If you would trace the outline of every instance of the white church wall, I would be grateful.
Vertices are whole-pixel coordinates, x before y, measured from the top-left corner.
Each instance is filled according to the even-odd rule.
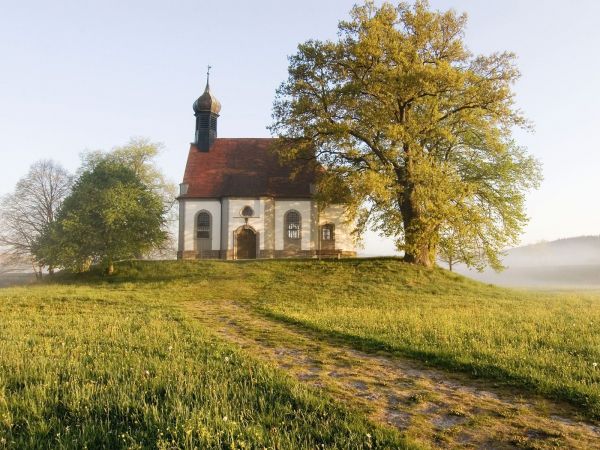
[[[314,247],[311,244],[310,236],[311,226],[311,200],[275,200],[275,250],[284,250],[284,218],[287,211],[291,210],[295,210],[299,212],[301,217],[301,250],[309,250]]]
[[[284,216],[290,210],[297,210],[301,216],[301,247],[302,251],[317,249],[320,230],[320,226],[332,222],[335,226],[336,248],[345,251],[355,251],[355,244],[351,234],[352,226],[344,222],[344,209],[342,205],[331,205],[318,213],[312,211],[312,201],[307,199],[291,200],[274,200],[267,198],[226,198],[222,201],[209,199],[204,200],[196,199],[188,199],[180,201],[180,233],[179,251],[191,252],[197,251],[196,230],[196,218],[198,213],[204,209],[211,214],[211,240],[212,250],[217,251],[222,249],[233,250],[234,241],[233,236],[235,231],[247,222],[241,214],[242,209],[246,206],[250,206],[254,212],[253,216],[248,218],[248,224],[258,233],[259,245],[259,250],[272,250],[273,242],[276,250],[284,250]],[[311,231],[317,224],[319,232],[311,237]],[[274,222],[274,230],[266,230],[267,226],[272,227]],[[268,206],[270,213],[266,214]],[[267,238],[272,240],[266,242]]]
[[[179,201],[179,218],[178,223],[179,227],[178,242],[178,252],[180,253],[184,251],[185,249],[185,201]]]
[[[204,210],[210,213],[211,217],[211,241],[212,250],[220,250],[221,231],[221,204],[219,200],[184,200],[183,211],[184,222],[183,229],[183,238],[184,246],[183,251],[196,251],[196,217],[199,212]]]
[[[344,219],[344,207],[341,205],[331,205],[322,210],[319,216],[319,226],[329,223],[333,223],[335,227],[335,243],[336,249],[340,249],[346,251],[355,251],[355,245],[351,233],[352,228],[350,224],[346,223]]]
[[[253,216],[248,218],[248,225],[252,227],[258,234],[259,244],[259,249],[264,250],[265,246],[264,203],[263,199],[251,198],[228,198],[228,225],[227,230],[228,236],[228,249],[232,251],[234,243],[232,236],[235,231],[240,227],[246,224],[246,220],[241,214],[242,209],[246,206],[250,206],[254,212]]]

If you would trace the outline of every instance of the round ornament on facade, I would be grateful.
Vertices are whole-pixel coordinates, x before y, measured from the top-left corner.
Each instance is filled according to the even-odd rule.
[[[252,207],[248,206],[246,206],[242,209],[241,214],[241,216],[244,217],[251,217],[254,215],[254,211]]]

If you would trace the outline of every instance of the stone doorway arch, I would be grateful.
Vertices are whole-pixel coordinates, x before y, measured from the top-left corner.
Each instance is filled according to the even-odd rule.
[[[236,259],[257,259],[257,233],[250,227],[243,226],[238,229],[235,234],[235,255]]]

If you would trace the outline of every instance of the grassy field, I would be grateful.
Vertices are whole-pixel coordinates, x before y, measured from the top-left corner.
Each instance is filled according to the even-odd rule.
[[[587,292],[532,292],[504,289],[478,283],[440,269],[432,270],[413,268],[393,259],[379,259],[316,263],[309,265],[298,262],[271,264],[269,278],[257,298],[257,305],[264,312],[280,319],[300,324],[328,335],[339,337],[360,348],[385,350],[426,361],[430,364],[520,386],[548,396],[571,401],[591,417],[600,418],[600,293]]]
[[[154,281],[163,280],[164,286],[179,285],[178,294],[181,301],[193,297],[233,299],[251,302],[259,311],[282,320],[294,322],[325,334],[345,339],[348,343],[363,349],[382,349],[426,361],[432,365],[512,384],[552,397],[570,401],[591,417],[600,418],[600,292],[539,292],[505,289],[476,282],[441,269],[430,270],[413,267],[393,258],[331,261],[266,261],[235,263],[226,262],[136,263],[123,268],[119,280]],[[198,276],[203,284],[198,290]]]
[[[343,408],[322,393],[311,390],[212,335],[185,312],[187,302],[226,300],[241,301],[266,316],[293,323],[365,350],[385,350],[428,362],[432,365],[514,385],[551,397],[568,400],[590,417],[600,418],[600,295],[592,293],[539,293],[498,289],[440,270],[417,269],[392,259],[328,261],[186,262],[140,262],[119,264],[117,275],[107,279],[95,274],[59,278],[50,285],[0,289],[0,447],[78,448],[82,447],[237,448],[314,448],[322,443],[328,448],[383,448],[407,445],[398,433],[369,423],[361,413]]]
[[[209,275],[196,272],[192,283],[173,281],[152,282],[142,274],[133,282],[106,284],[90,278],[87,282],[0,290],[0,448],[316,448],[323,444],[326,448],[377,448],[406,447],[398,433],[371,424],[361,415],[338,406],[325,396],[304,387],[273,368],[264,366],[248,355],[219,340],[201,328],[177,307],[178,301],[201,290]]]

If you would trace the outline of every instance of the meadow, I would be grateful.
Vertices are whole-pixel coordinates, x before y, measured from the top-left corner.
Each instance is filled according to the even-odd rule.
[[[263,364],[204,330],[177,307],[177,283],[155,283],[144,280],[136,282],[108,284],[94,280],[72,284],[60,284],[0,289],[0,448],[293,448],[408,448],[397,432],[371,424],[362,415],[339,406],[326,396],[310,390],[273,368]],[[198,273],[195,281],[203,281]]]
[[[413,445],[394,429],[368,421],[365,414],[333,400],[328,394],[311,388],[220,337],[193,318],[185,306],[192,303],[234,301],[271,320],[286,323],[351,347],[421,360],[428,365],[568,401],[590,418],[600,418],[600,294],[591,292],[533,292],[503,289],[479,283],[441,269],[428,270],[409,266],[393,258],[330,261],[182,262],[126,262],[118,265],[116,275],[106,278],[97,273],[56,276],[53,282],[36,286],[0,288],[0,448],[146,448],[317,448],[405,448]]]
[[[271,281],[265,284],[256,304],[265,313],[275,318],[304,326],[324,334],[343,339],[351,345],[366,350],[382,350],[421,360],[431,365],[521,387],[552,398],[566,400],[576,405],[589,417],[600,418],[600,292],[543,292],[506,289],[480,283],[441,269],[430,270],[412,267],[393,259],[369,260],[350,260],[339,263],[323,262],[307,266],[298,262],[271,266]]]

